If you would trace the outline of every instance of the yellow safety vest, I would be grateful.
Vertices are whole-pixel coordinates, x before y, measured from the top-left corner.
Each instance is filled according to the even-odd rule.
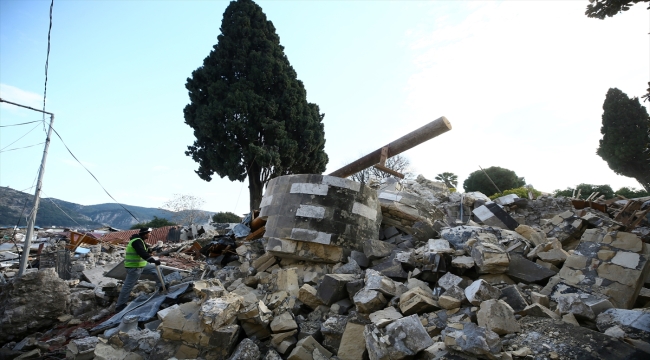
[[[135,241],[143,241],[145,251],[147,251],[147,247],[145,242],[139,238],[135,238],[130,240],[126,248],[124,264],[126,268],[141,268],[146,266],[147,261],[141,258],[137,253],[132,244]]]

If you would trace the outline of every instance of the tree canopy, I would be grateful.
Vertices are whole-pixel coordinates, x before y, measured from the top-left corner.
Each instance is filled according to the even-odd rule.
[[[307,102],[305,87],[290,64],[272,22],[268,21],[261,7],[251,0],[238,0],[230,3],[224,13],[217,44],[203,62],[203,66],[196,69],[186,83],[190,101],[184,110],[185,122],[193,128],[196,139],[185,153],[200,165],[196,172],[202,180],[210,181],[215,173],[221,177],[227,177],[232,181],[242,181],[248,177],[251,209],[258,208],[262,195],[263,185],[273,177],[296,173],[323,173],[328,161],[324,148],[325,141],[322,121],[324,117],[316,104]]]
[[[142,223],[139,223],[132,225],[130,229],[151,228],[158,228],[166,226],[170,226],[177,225],[165,218],[159,218],[155,215],[154,217],[151,221]]]
[[[647,111],[636,97],[631,99],[627,95],[617,88],[610,88],[607,93],[603,108],[601,133],[603,137],[597,150],[597,154],[607,162],[609,167],[617,174],[635,178],[646,191],[650,191],[650,155],[648,151],[648,132],[650,128],[650,118]]]
[[[585,13],[588,17],[601,19],[605,19],[605,17],[612,17],[620,12],[629,10],[630,7],[637,3],[644,2],[650,2],[650,0],[590,0],[590,4],[588,5]]]
[[[495,166],[473,172],[472,172],[464,182],[463,185],[465,192],[478,191],[488,196],[499,192],[492,183],[492,180],[500,191],[518,188],[525,185],[525,179],[522,177],[518,177],[515,171]],[[490,177],[486,176],[486,172]]]
[[[238,223],[242,221],[241,217],[232,212],[218,212],[212,216],[212,221],[215,223]]]
[[[185,194],[174,194],[174,197],[163,204],[161,208],[163,210],[169,211],[173,220],[182,225],[190,225],[209,220],[209,215],[205,211],[200,209],[205,202],[203,199],[193,195]]]
[[[445,185],[449,188],[456,188],[458,183],[457,176],[456,174],[449,172],[444,172],[440,174],[438,174],[434,179],[445,183]]]
[[[599,196],[604,195],[606,199],[610,199],[614,197],[615,193],[610,185],[597,185],[581,183],[574,188],[568,187],[564,190],[554,190],[554,196],[560,196],[571,197],[575,195],[577,197],[579,191],[580,193],[580,198],[585,199],[595,192],[599,192]]]

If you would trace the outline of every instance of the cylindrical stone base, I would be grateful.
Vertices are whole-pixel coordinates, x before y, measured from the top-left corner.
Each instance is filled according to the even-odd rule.
[[[337,246],[353,250],[363,251],[363,241],[369,239],[377,239],[382,218],[376,191],[362,184],[346,179],[325,175],[313,175],[305,174],[283,176],[270,180],[261,203],[260,217],[267,220],[265,237],[270,237]]]

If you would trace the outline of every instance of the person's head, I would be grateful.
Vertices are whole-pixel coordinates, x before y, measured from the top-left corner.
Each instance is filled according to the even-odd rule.
[[[152,230],[152,228],[140,228],[138,236],[144,240],[148,239],[150,234]]]

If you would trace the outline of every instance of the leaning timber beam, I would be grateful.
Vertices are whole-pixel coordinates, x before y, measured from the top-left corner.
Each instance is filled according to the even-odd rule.
[[[377,164],[383,164],[383,160],[401,153],[431,139],[452,129],[450,122],[443,116],[400,138],[390,143],[331,173],[328,175],[344,178]],[[388,149],[383,151],[385,152],[385,157],[382,157],[382,149]]]

